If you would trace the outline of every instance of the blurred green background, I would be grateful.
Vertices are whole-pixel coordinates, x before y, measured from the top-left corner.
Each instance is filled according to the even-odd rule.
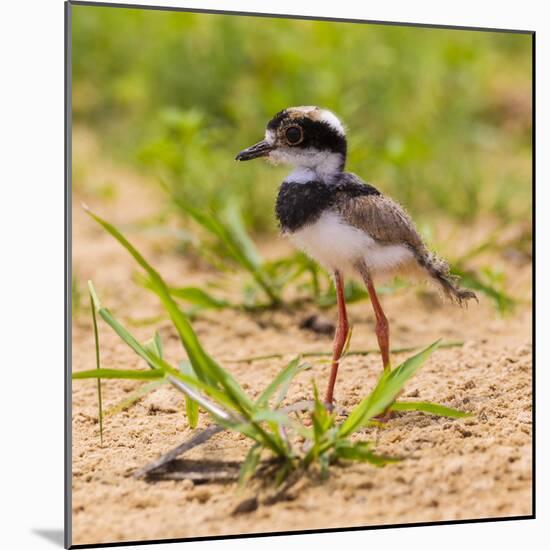
[[[73,6],[73,122],[97,134],[102,154],[164,181],[171,193],[201,208],[222,204],[231,197],[240,200],[248,227],[257,232],[275,232],[273,201],[286,167],[271,168],[260,162],[238,165],[233,161],[236,152],[261,138],[268,118],[285,106],[314,104],[331,109],[340,116],[348,128],[349,154],[348,168],[404,204],[421,221],[440,214],[462,223],[487,215],[507,223],[531,218],[531,35],[307,21],[80,6]],[[74,163],[78,166],[79,150],[74,148]]]

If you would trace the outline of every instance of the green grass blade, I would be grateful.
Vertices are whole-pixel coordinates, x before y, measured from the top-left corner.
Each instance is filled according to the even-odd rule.
[[[252,420],[255,422],[269,422],[274,423],[281,426],[287,426],[291,424],[290,418],[285,413],[278,411],[266,409],[261,409],[263,410],[255,411],[252,415]]]
[[[84,371],[75,372],[72,376],[73,379],[103,378],[121,379],[151,380],[169,380],[170,377],[166,378],[167,374],[160,368],[148,370],[133,370],[111,369],[95,369]],[[197,380],[187,377],[175,370],[171,375],[193,385],[202,386],[208,388],[208,386]],[[210,407],[207,404],[203,407],[210,412],[218,422],[224,419],[219,415],[215,411],[220,409],[216,406]],[[201,399],[202,403],[206,400]]]
[[[197,403],[186,395],[184,397],[187,417],[189,426],[193,429],[197,426],[198,422],[199,409]],[[159,333],[155,332],[155,337],[145,344],[144,347],[149,351],[161,359],[163,358],[163,348],[161,339]],[[191,365],[188,361],[180,362],[180,370],[185,374],[192,378],[196,379],[196,376]]]
[[[263,263],[263,260],[254,243],[245,229],[241,213],[239,209],[234,201],[229,201],[224,209],[222,213],[222,218],[225,223],[225,227],[232,242],[249,264],[255,269],[260,269]]]
[[[287,389],[289,385],[294,377],[300,372],[309,366],[305,367],[300,365],[300,358],[296,357],[287,364],[264,390],[257,399],[255,403],[256,407],[263,407],[267,405],[270,398],[276,393],[279,388],[282,388],[278,400],[278,405],[283,399],[286,394],[285,385]]]
[[[328,412],[326,408],[319,398],[318,391],[315,383],[313,383],[314,403],[314,407],[311,415],[312,427],[313,425],[312,434],[311,445],[303,460],[306,469],[315,459],[321,462],[322,471],[328,467],[328,454],[325,453],[334,445],[336,441],[335,437],[337,434],[334,426],[335,422],[335,418],[334,414]]]
[[[187,214],[192,217],[195,221],[211,234],[220,238],[222,237],[220,228],[213,215],[202,210],[194,207],[180,197],[173,196],[173,199],[175,204]]]
[[[213,309],[217,310],[232,307],[234,306],[229,301],[217,298],[200,288],[188,286],[186,287],[170,288],[170,294],[174,297],[183,300],[196,306],[202,309]]]
[[[155,355],[147,350],[125,329],[123,325],[117,321],[108,309],[102,307],[99,311],[99,314],[102,318],[119,336],[125,343],[131,347],[131,349],[149,364],[153,368],[158,368],[157,362],[152,359]]]
[[[147,350],[122,326],[106,308],[102,307],[99,311],[101,316],[130,347],[151,366],[157,371],[166,373],[187,383],[206,391],[217,400],[234,408],[237,408],[234,403],[225,393],[213,386],[194,378],[187,377],[178,370],[173,367],[155,353],[152,353]]]
[[[253,405],[252,400],[248,397],[234,378],[225,370],[220,367],[203,349],[193,331],[193,337],[196,347],[189,352],[188,349],[188,356],[196,375],[204,381],[212,385],[221,385],[232,400],[234,405],[245,415],[250,411]],[[187,319],[171,298],[157,293],[171,317],[183,341],[185,328],[190,325]],[[202,372],[202,377],[198,374]]]
[[[417,354],[409,358],[393,370],[384,372],[372,392],[356,407],[352,411],[348,417],[341,425],[339,429],[339,433],[341,437],[349,435],[361,427],[372,418],[381,413],[389,406],[398,395],[405,384],[423,364],[439,345],[440,341],[438,340]]]
[[[179,197],[175,199],[176,204],[181,208],[189,215],[200,225],[211,234],[219,239],[219,240],[224,247],[227,254],[242,267],[251,272],[257,269],[261,262],[258,262],[259,255],[248,257],[234,237],[226,224],[224,225],[220,219],[212,213],[208,213],[203,210],[200,210],[192,206]]]
[[[189,376],[180,371],[174,374],[174,378],[180,380],[198,390],[202,391],[207,395],[226,407],[232,411],[238,410],[233,401],[224,391],[207,383],[200,381],[195,375]]]
[[[124,236],[120,231],[111,224],[98,216],[85,207],[86,212],[124,247],[149,276],[152,284],[163,303],[170,303],[171,307],[168,311],[171,316],[185,348],[195,368],[198,375],[206,378],[207,376],[203,371],[203,364],[206,360],[206,354],[202,348],[188,320],[175,303],[170,296],[168,288],[159,274]],[[100,309],[101,305],[96,305],[96,308]]]
[[[275,304],[281,302],[277,291],[262,267],[262,260],[250,238],[246,234],[242,221],[238,221],[238,213],[234,210],[229,209],[224,221],[209,213],[196,209],[180,198],[175,198],[175,203],[194,219],[198,223],[221,242],[227,254],[244,269],[249,272],[257,283],[269,297],[271,303]]]
[[[220,367],[214,364],[223,376],[228,376],[221,379],[229,391],[224,392],[209,384],[183,374],[157,355],[145,349],[114,317],[107,309],[102,306],[92,285],[92,293],[95,307],[100,307],[99,312],[102,317],[133,350],[149,364],[156,368],[149,371],[118,371],[114,370],[90,371],[76,374],[75,378],[96,378],[97,376],[117,378],[152,379],[167,376],[174,385],[211,414],[218,423],[241,432],[266,446],[275,454],[279,456],[288,456],[289,451],[277,434],[270,434],[254,421],[246,422],[246,420],[250,420],[250,411],[245,408],[246,403],[239,402],[235,395],[235,390],[240,388],[231,385],[232,377]],[[182,385],[178,380],[202,389],[206,392],[217,397],[223,404],[228,402],[241,412],[244,412],[245,421],[237,423],[235,417],[219,406],[210,402],[201,395],[195,392],[188,386]],[[246,396],[252,410],[253,402]]]
[[[274,407],[278,408],[285,399],[291,384],[296,375],[302,372],[311,368],[311,365],[308,363],[304,363],[297,366],[290,376],[283,381],[281,385],[276,399],[274,403]]]
[[[493,285],[483,282],[478,275],[472,272],[462,270],[455,267],[452,271],[453,274],[459,276],[461,285],[466,287],[483,293],[494,302],[499,312],[504,314],[512,309],[516,303],[515,299],[504,292],[499,290]]]
[[[371,446],[362,442],[352,445],[336,446],[334,453],[336,457],[347,460],[353,460],[365,462],[369,462],[369,463],[380,467],[390,463],[398,462],[401,459],[376,454],[371,450]]]
[[[96,311],[94,303],[94,299],[91,293],[91,288],[90,291],[90,306],[92,315],[95,349],[96,369],[101,369],[100,352],[99,339],[96,315]],[[100,432],[100,442],[103,446],[103,412],[102,395],[101,380],[98,376],[97,381],[98,410],[98,416]],[[89,281],[89,289],[91,283]]]
[[[158,355],[162,360],[164,354],[162,340],[158,331],[156,331],[154,336],[154,340]]]
[[[222,419],[218,423],[227,428],[241,433],[252,439],[266,448],[273,452],[276,456],[289,458],[289,451],[285,446],[281,444],[279,439],[268,433],[260,426],[255,422],[242,422],[238,423],[231,421],[227,421]]]
[[[143,348],[152,354],[162,359],[163,357],[163,351],[162,342],[158,333],[156,331],[154,337],[149,340],[143,344]],[[152,368],[156,368],[154,365],[150,364],[148,365]]]
[[[280,302],[280,297],[277,289],[270,277],[268,273],[263,267],[263,260],[258,251],[254,243],[246,231],[241,214],[239,210],[234,202],[229,202],[223,212],[223,224],[233,248],[237,251],[242,263],[247,266],[253,277],[258,284],[268,296],[272,303],[276,303]]]
[[[240,469],[239,476],[238,484],[240,488],[244,487],[245,483],[253,476],[256,470],[260,460],[261,450],[262,448],[260,444],[254,444],[250,449]]]
[[[199,417],[199,409],[198,404],[187,396],[185,396],[185,401],[186,413],[189,425],[193,429],[197,426]],[[185,375],[191,378],[196,379],[196,375],[194,371],[190,362],[186,361],[179,362],[180,371]]]
[[[287,478],[289,474],[293,467],[293,463],[287,459],[282,464],[278,469],[275,475],[274,483],[276,487],[280,486]]]
[[[312,415],[311,414],[315,441],[320,444],[326,433],[334,424],[334,415],[328,412],[327,408],[325,406],[321,401],[319,397],[317,388],[314,382],[313,386],[314,394],[314,407]]]
[[[471,416],[471,413],[464,412],[460,410],[437,404],[428,402],[407,402],[401,401],[392,404],[390,408],[395,411],[420,411],[439,416],[443,416],[453,418],[462,418]]]
[[[156,354],[162,359],[164,355],[164,353],[162,341],[161,337],[158,331],[155,331],[154,337],[153,338],[153,342]]]
[[[161,379],[165,377],[165,373],[164,373],[158,369],[152,370],[136,370],[112,369],[96,368],[96,369],[74,372],[71,377],[74,379],[104,378],[115,379],[129,379],[142,380]]]

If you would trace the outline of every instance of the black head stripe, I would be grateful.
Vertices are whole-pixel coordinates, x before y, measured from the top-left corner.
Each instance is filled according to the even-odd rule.
[[[347,150],[346,138],[328,123],[323,121],[318,121],[307,118],[303,118],[296,121],[303,128],[304,134],[304,140],[297,146],[303,148],[314,148],[323,151],[328,151],[338,153],[345,157]]]
[[[286,109],[284,109],[276,114],[269,122],[267,125],[267,129],[272,130],[276,130],[287,117],[288,119],[288,113]]]

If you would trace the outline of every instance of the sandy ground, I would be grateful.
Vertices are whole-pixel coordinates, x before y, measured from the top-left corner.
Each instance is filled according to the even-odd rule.
[[[125,412],[105,418],[104,445],[100,445],[97,418],[95,380],[73,382],[73,544],[329,528],[524,515],[531,514],[531,341],[530,264],[498,260],[514,283],[510,291],[522,300],[512,316],[500,317],[485,297],[465,311],[410,289],[382,297],[392,329],[392,346],[426,345],[438,338],[464,341],[464,346],[438,350],[407,387],[403,397],[437,402],[474,413],[469,419],[452,420],[408,412],[392,419],[384,429],[369,428],[362,437],[378,441],[378,451],[406,458],[402,461],[379,469],[365,463],[332,468],[330,478],[323,482],[314,474],[301,478],[281,501],[268,505],[269,490],[251,484],[241,493],[234,483],[193,484],[190,480],[147,482],[131,478],[132,472],[189,437],[181,394],[164,385]],[[124,321],[146,319],[161,313],[154,297],[130,282],[136,267],[121,247],[90,220],[78,206],[81,199],[121,227],[156,211],[159,197],[144,181],[113,166],[102,165],[85,176],[99,181],[108,172],[110,180],[126,182],[108,202],[88,192],[84,185],[75,192],[73,218],[73,269],[81,286],[91,277],[104,303]],[[331,338],[298,328],[301,321],[316,310],[312,306],[293,312],[268,312],[254,316],[230,311],[205,315],[194,324],[206,348],[229,369],[251,395],[256,395],[287,361],[299,352],[331,350]],[[186,257],[174,255],[166,239],[130,232],[130,238],[172,283],[182,285],[214,280],[217,276]],[[350,408],[365,395],[380,373],[379,355],[349,356],[341,367],[336,393],[338,405]],[[243,437],[223,432],[186,456],[194,459],[243,460],[249,445]],[[93,336],[85,297],[84,306],[73,319],[73,370],[94,368]],[[141,368],[140,360],[102,323],[100,329],[103,367]],[[376,348],[370,303],[364,302],[350,306],[350,318],[354,328],[351,350]],[[162,319],[155,325],[130,326],[137,336],[145,341],[159,325],[168,358],[175,361],[184,355],[170,322]],[[324,388],[329,366],[317,360],[312,370],[299,376],[288,395],[288,403],[311,397],[311,378]],[[133,381],[103,381],[104,407],[118,403],[140,384]],[[288,350],[284,358],[237,364],[237,358],[278,352]],[[250,513],[232,514],[237,505],[253,496],[258,496],[260,505]],[[264,249],[279,254],[287,245],[267,242]],[[394,364],[405,358],[407,354],[396,354]],[[470,239],[475,239],[476,228],[468,229]],[[203,416],[200,427],[208,425],[208,417]],[[334,309],[325,313],[333,319]]]

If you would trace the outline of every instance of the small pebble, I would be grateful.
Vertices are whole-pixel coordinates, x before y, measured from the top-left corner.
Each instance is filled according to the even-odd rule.
[[[332,321],[318,314],[314,314],[306,318],[301,321],[299,326],[301,329],[305,329],[310,330],[318,334],[333,335],[335,331],[335,327]]]
[[[235,508],[232,513],[232,515],[237,515],[250,513],[256,510],[259,505],[257,497],[251,497],[240,502]]]

